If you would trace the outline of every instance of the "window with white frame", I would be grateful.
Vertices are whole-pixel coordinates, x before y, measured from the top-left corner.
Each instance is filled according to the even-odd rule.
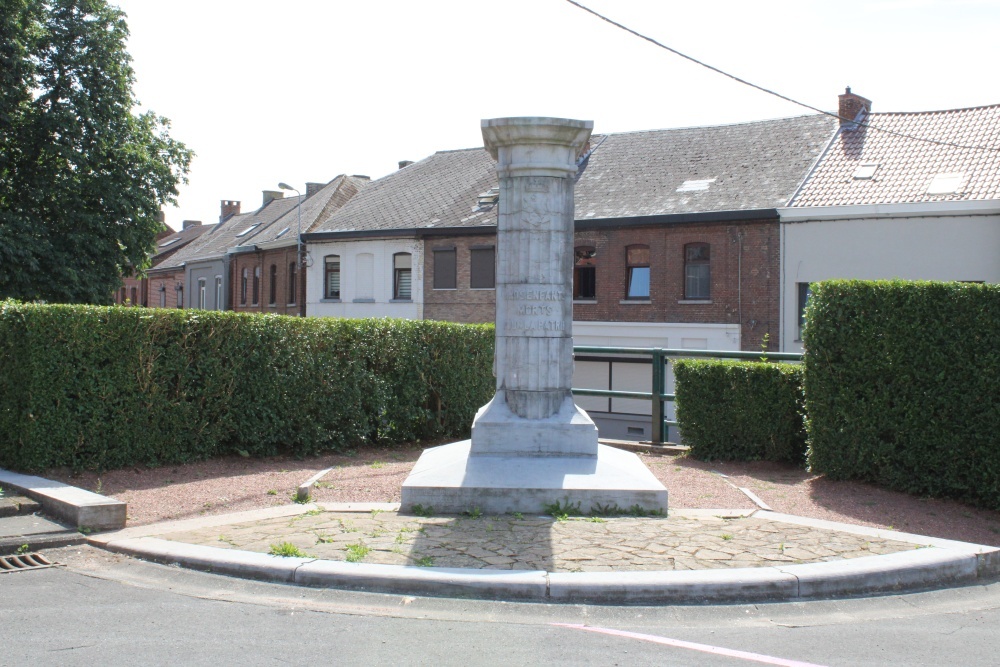
[[[201,277],[198,281],[198,308],[204,310],[206,307],[207,290],[206,289],[206,279]]]
[[[324,298],[331,299],[341,299],[341,267],[340,256],[336,255],[330,255],[325,257],[324,294]]]
[[[161,284],[159,288],[159,304],[161,308],[166,308],[166,289],[165,285]]]
[[[223,281],[222,276],[215,276],[215,286],[216,310],[224,310],[225,305],[223,295]]]
[[[650,296],[650,254],[649,247],[645,245],[634,245],[626,247],[627,272],[627,290],[626,299],[648,300]]]
[[[404,252],[402,253],[397,253],[393,255],[393,299],[400,300],[411,300],[412,272],[412,254]]]

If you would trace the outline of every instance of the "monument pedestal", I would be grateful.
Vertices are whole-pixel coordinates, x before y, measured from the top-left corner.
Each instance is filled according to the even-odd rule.
[[[470,439],[425,450],[403,485],[401,511],[410,512],[416,504],[431,509],[438,514],[456,514],[477,509],[486,514],[516,512],[538,514],[558,501],[561,507],[570,505],[582,514],[603,513],[615,509],[626,511],[637,505],[647,512],[667,512],[668,492],[635,454],[599,444],[594,456],[552,456],[472,455]]]

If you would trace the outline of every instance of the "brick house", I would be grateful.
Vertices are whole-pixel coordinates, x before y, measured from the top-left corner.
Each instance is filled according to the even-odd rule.
[[[996,138],[1000,136],[1000,105],[940,111],[872,113],[870,101],[847,90],[840,98],[840,124],[817,164],[786,207],[779,210],[781,221],[781,346],[785,351],[801,351],[802,318],[810,283],[827,279],[912,279],[1000,283],[1000,153]]]
[[[212,229],[211,225],[202,225],[201,221],[184,220],[182,230],[175,232],[167,228],[156,237],[156,249],[150,260],[151,269],[165,262],[182,249]],[[152,292],[154,300],[150,301],[150,278],[131,275],[124,278],[122,286],[115,295],[115,303],[147,307],[168,307],[161,304],[165,295],[158,290],[162,282],[157,282],[156,291]]]
[[[259,216],[252,221],[259,226],[227,250],[230,258],[231,309],[242,312],[263,312],[301,316],[305,316],[306,272],[300,270],[298,231],[307,232],[320,221],[332,215],[360,191],[368,182],[368,177],[340,175],[328,183],[306,183],[306,193],[301,198],[301,209],[298,197],[286,199],[280,216]]]
[[[723,126],[595,135],[582,156],[575,192],[576,262],[574,269],[574,343],[582,345],[738,350],[779,349],[779,206],[786,204],[836,130],[836,121],[826,115],[810,116]],[[309,315],[367,316],[380,315],[468,322],[492,322],[496,308],[493,282],[498,194],[495,164],[483,148],[435,153],[376,182],[306,237],[315,260],[307,308]],[[574,386],[650,392],[649,365],[618,359],[578,358]],[[649,402],[618,399],[578,398],[598,424],[604,437],[649,437]],[[412,284],[405,301],[395,298],[393,276],[401,270],[394,263],[406,255]]]

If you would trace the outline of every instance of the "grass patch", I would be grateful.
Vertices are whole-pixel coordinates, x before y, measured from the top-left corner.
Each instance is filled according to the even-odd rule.
[[[271,544],[269,553],[272,555],[282,557],[298,557],[303,558],[308,557],[306,553],[302,552],[297,546],[289,542],[284,542],[276,544]]]
[[[359,542],[346,545],[346,562],[356,563],[361,561],[371,552],[371,548],[359,541]]]

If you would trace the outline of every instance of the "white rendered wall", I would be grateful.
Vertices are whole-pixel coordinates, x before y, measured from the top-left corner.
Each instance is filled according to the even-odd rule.
[[[722,324],[603,322],[573,322],[573,346],[629,347],[740,351],[739,326]],[[602,437],[648,440],[651,435],[651,423],[646,415],[651,415],[652,401],[633,399],[608,398],[577,396],[573,400],[597,421]],[[574,369],[573,388],[607,389],[626,391],[652,392],[652,364],[609,363],[602,361],[576,361]],[[674,380],[672,366],[667,364],[666,393],[674,393]],[[631,438],[626,431],[629,426],[645,428],[645,432],[639,437]],[[668,402],[665,407],[667,420],[675,420],[673,402]],[[678,429],[671,427],[670,441],[679,442]]]
[[[306,300],[306,316],[359,318],[372,317],[389,317],[409,319],[421,319],[423,314],[422,243],[412,239],[375,239],[351,241],[314,242],[307,245],[309,259]],[[411,301],[393,301],[393,255],[404,252],[411,254]],[[340,255],[341,299],[335,300],[324,299],[324,278],[325,258],[329,255]],[[372,280],[370,289],[357,285],[358,257],[369,253],[373,258]],[[370,301],[358,301],[359,297],[367,299],[371,297]]]
[[[867,217],[782,223],[781,228],[782,285],[781,306],[781,346],[783,351],[798,352],[802,350],[799,332],[798,284],[830,279],[890,279],[1000,282],[1000,214],[944,215],[933,217]]]

